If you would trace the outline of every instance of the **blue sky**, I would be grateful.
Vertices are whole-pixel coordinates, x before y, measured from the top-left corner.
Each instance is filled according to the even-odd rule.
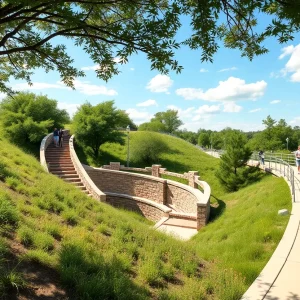
[[[176,58],[184,68],[180,75],[173,72],[167,75],[161,75],[157,70],[150,71],[150,64],[143,53],[130,57],[128,63],[124,65],[118,64],[121,74],[114,77],[107,83],[97,78],[94,71],[97,67],[82,50],[69,44],[68,51],[75,60],[74,65],[86,71],[86,77],[77,79],[75,83],[75,92],[61,84],[59,76],[57,72],[46,73],[42,70],[37,70],[32,78],[33,86],[29,87],[24,81],[11,80],[11,86],[18,90],[29,90],[38,94],[42,93],[58,101],[59,107],[67,110],[71,115],[76,111],[77,107],[87,101],[94,105],[107,100],[114,100],[117,108],[126,110],[135,123],[139,124],[149,121],[156,112],[165,111],[170,108],[178,110],[179,116],[184,125],[180,128],[195,131],[201,128],[219,130],[228,127],[249,131],[263,130],[262,120],[269,115],[277,121],[283,117],[290,126],[300,126],[299,92],[300,88],[300,33],[293,41],[286,44],[280,44],[274,39],[270,39],[264,44],[271,52],[262,56],[254,58],[251,63],[247,58],[242,58],[239,51],[225,48],[221,46],[212,63],[200,63],[201,51],[193,51],[185,47],[176,52]],[[188,28],[184,27],[177,37],[183,38]]]

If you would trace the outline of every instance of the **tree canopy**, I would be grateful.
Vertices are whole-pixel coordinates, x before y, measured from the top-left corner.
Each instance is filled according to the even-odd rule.
[[[84,76],[83,72],[74,67],[72,58],[66,47],[67,41],[77,47],[82,48],[99,67],[96,70],[97,76],[102,79],[107,80],[119,72],[115,59],[117,56],[121,63],[126,63],[130,55],[137,52],[144,52],[151,63],[151,68],[156,69],[163,73],[173,70],[180,72],[182,68],[176,59],[174,50],[186,45],[192,49],[200,49],[201,61],[212,61],[214,55],[220,46],[219,40],[223,40],[225,47],[240,49],[242,55],[251,58],[269,51],[262,44],[267,37],[274,36],[281,43],[293,40],[294,33],[300,30],[300,4],[298,0],[233,0],[218,0],[214,1],[200,0],[154,0],[81,0],[75,1],[51,0],[2,0],[0,6],[0,89],[5,92],[9,92],[7,85],[10,76],[20,79],[26,79],[30,84],[30,77],[34,69],[42,67],[47,72],[51,70],[57,70],[60,74],[62,81],[69,86],[73,86],[73,80],[79,76]],[[182,25],[182,16],[186,17],[190,23],[191,30],[186,30],[191,34],[180,41],[175,37]],[[266,16],[270,16],[270,21],[266,28],[257,28],[258,19]]]
[[[227,131],[225,152],[221,155],[220,160],[220,165],[219,170],[215,173],[220,182],[225,186],[228,191],[235,191],[253,181],[257,180],[259,177],[259,169],[255,168],[246,167],[247,162],[250,158],[252,153],[248,146],[246,146],[246,140],[245,136],[242,132],[235,130]]]
[[[43,137],[46,135],[55,127],[59,128],[70,121],[68,113],[64,110],[57,109],[57,101],[50,99],[46,96],[42,95],[37,95],[30,93],[23,92],[11,97],[7,97],[0,103],[0,121],[5,133],[9,138],[11,140],[20,145],[22,145],[28,142],[35,143],[40,143]]]
[[[157,112],[151,120],[151,122],[160,122],[164,127],[164,131],[168,133],[172,133],[178,129],[183,123],[179,118],[178,116],[178,112],[179,111],[170,109],[164,112]]]
[[[117,130],[121,127],[125,128],[127,125],[132,123],[127,114],[123,111],[114,107],[114,101],[106,101],[93,106],[89,103],[85,103],[79,107],[73,119],[73,127],[76,139],[77,142],[84,146],[91,148],[95,157],[97,158],[99,154],[99,147],[106,142],[114,142],[123,143],[122,134],[123,133]]]

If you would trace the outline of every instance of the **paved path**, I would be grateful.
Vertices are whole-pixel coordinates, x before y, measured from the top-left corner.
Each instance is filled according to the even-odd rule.
[[[298,179],[300,183],[300,176],[297,172],[296,167],[293,167],[296,179],[295,182],[295,201],[293,204],[289,222],[281,241],[267,264],[260,274],[247,291],[242,298],[244,300],[300,300],[300,228],[300,187],[297,180]],[[272,163],[267,163],[266,167],[275,174],[279,176],[280,165]],[[281,166],[281,172],[285,169]],[[291,184],[287,181],[287,182],[291,189]]]
[[[297,171],[297,167],[292,167],[294,171],[295,181],[295,202],[293,202],[290,219],[284,234],[278,246],[265,267],[256,279],[243,296],[241,300],[300,300],[300,176]],[[292,187],[288,178],[290,176],[286,166],[276,163],[267,162],[264,167],[275,175],[284,177],[292,192]],[[219,154],[215,152],[209,152],[207,153],[215,157],[219,157]],[[250,164],[256,165],[258,161],[250,161]]]

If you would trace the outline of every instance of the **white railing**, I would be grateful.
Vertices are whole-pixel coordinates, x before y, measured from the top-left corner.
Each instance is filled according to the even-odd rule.
[[[291,164],[295,165],[295,156],[292,154],[270,153],[264,153],[265,155],[264,164],[265,170],[270,172],[275,171],[284,176],[288,181],[291,185],[291,189],[293,198],[293,202],[295,202],[295,186],[297,186],[297,189],[300,189],[300,183],[299,179],[295,176],[293,168]],[[248,160],[249,165],[260,165],[260,159],[257,152],[253,152],[251,157],[249,161]],[[208,153],[213,156],[219,158],[224,152],[224,150],[208,150],[202,150]],[[285,160],[283,160],[289,158],[290,163]],[[279,158],[283,157],[284,159]]]

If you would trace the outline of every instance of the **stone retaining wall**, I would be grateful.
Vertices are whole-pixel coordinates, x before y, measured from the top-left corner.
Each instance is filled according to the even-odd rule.
[[[97,187],[107,195],[107,202],[117,206],[127,207],[132,210],[139,211],[145,216],[149,215],[150,220],[158,220],[163,216],[167,215],[160,209],[156,209],[150,208],[146,209],[147,205],[139,203],[133,203],[133,198],[144,198],[163,206],[169,205],[179,211],[190,215],[194,215],[197,220],[197,228],[198,230],[207,223],[209,215],[210,201],[210,188],[206,189],[206,193],[202,193],[200,190],[171,180],[167,180],[157,177],[121,171],[85,166],[85,170]],[[156,166],[153,171],[157,171]],[[124,202],[122,203],[122,198]]]
[[[106,196],[95,184],[88,175],[85,170],[78,158],[74,148],[73,139],[74,141],[74,135],[72,135],[69,141],[70,155],[74,167],[82,182],[86,188],[94,198],[101,201],[105,201],[106,197]]]
[[[164,204],[165,195],[166,191],[166,180],[158,178],[153,178],[149,176],[141,174],[137,174],[126,172],[120,171],[110,170],[99,168],[94,168],[90,167],[86,169],[87,173],[98,188],[105,193],[109,192],[113,193],[124,194],[143,198],[151,200],[157,203]]]
[[[169,215],[172,210],[147,199],[137,197],[133,197],[126,195],[110,193],[106,193],[106,202],[113,206],[125,208],[129,210],[134,211],[139,213],[148,219],[157,222],[162,218]]]

